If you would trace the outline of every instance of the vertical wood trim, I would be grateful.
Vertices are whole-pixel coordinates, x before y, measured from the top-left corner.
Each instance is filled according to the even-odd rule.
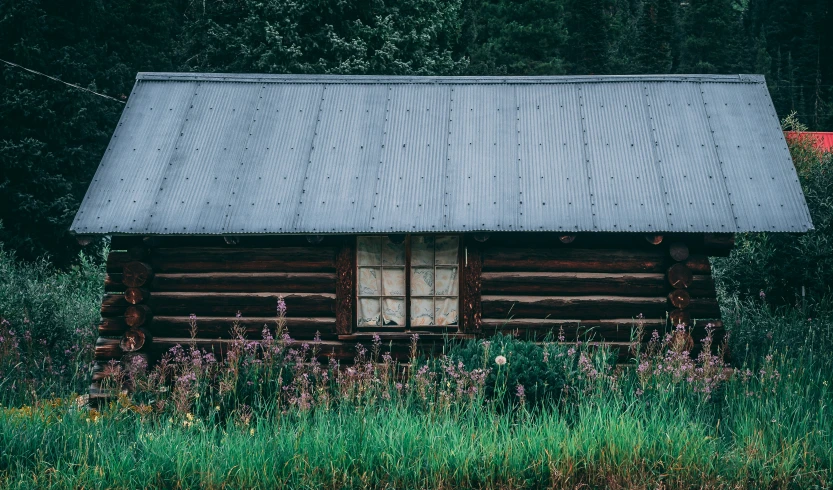
[[[348,334],[352,333],[354,318],[353,312],[356,266],[355,267],[356,249],[356,237],[344,237],[336,259],[337,282],[336,289],[336,330],[338,334]]]
[[[412,255],[411,250],[411,235],[407,234],[404,243],[405,247],[405,305],[405,328],[411,328],[411,259]]]
[[[473,240],[465,240],[465,247],[467,247],[467,260],[465,263],[462,288],[463,312],[463,331],[470,333],[478,333],[481,329],[481,323],[482,259],[482,252],[481,245]]]

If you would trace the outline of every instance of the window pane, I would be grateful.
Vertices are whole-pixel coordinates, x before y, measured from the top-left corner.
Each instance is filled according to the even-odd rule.
[[[434,272],[433,268],[415,268],[417,267],[411,269],[412,273],[411,280],[411,296],[432,296],[434,293]]]
[[[377,268],[361,267],[359,269],[358,294],[361,296],[381,296],[381,269]]]
[[[396,266],[398,265],[405,266],[405,243],[395,244],[386,238],[383,240],[382,251],[382,264],[388,266]]]
[[[383,298],[383,325],[405,325],[405,304],[403,298]]]
[[[435,264],[454,265],[458,264],[458,237],[454,236],[449,237],[440,237],[436,239],[435,249]]]
[[[436,295],[458,295],[458,276],[456,267],[436,267]]]
[[[433,325],[433,298],[416,298],[411,300],[411,324],[414,326],[420,326]]]
[[[386,268],[382,270],[383,286],[382,294],[385,296],[405,296],[405,269],[396,269]]]
[[[433,266],[434,262],[433,251],[434,240],[433,237],[427,236],[412,236],[411,241],[411,266]]]
[[[437,297],[435,300],[435,307],[436,325],[456,325],[458,320],[458,298],[445,298]]]
[[[365,298],[360,298],[357,303],[358,314],[357,314],[359,326],[375,326],[380,324],[380,303],[379,299]]]
[[[358,265],[380,265],[381,261],[381,237],[359,237],[357,241],[357,259]]]

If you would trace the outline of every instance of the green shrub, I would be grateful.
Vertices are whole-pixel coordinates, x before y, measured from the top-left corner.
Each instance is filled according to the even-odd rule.
[[[45,259],[29,263],[16,260],[12,253],[4,250],[0,243],[0,401],[7,402],[55,393],[82,392],[88,389],[103,287],[103,266],[84,255],[80,256],[77,265],[67,272],[58,271]]]

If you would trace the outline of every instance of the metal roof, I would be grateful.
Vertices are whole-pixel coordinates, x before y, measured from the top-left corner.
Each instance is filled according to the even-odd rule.
[[[783,134],[762,75],[523,77],[409,77],[140,73],[117,127],[71,228],[77,234],[201,234],[364,233],[473,231],[573,231],[674,232],[806,231],[813,226]]]

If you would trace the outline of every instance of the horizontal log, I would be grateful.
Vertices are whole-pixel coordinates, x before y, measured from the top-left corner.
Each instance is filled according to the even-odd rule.
[[[534,318],[620,318],[635,317],[641,313],[646,317],[663,317],[667,309],[666,297],[589,296],[553,296],[549,297],[531,296],[507,296],[485,295],[482,298],[482,316],[489,318],[507,318],[511,317]]]
[[[318,331],[322,339],[335,339],[335,317],[288,317],[286,323],[289,335],[295,339],[311,340]],[[184,337],[190,335],[190,319],[186,316],[156,316],[147,328],[155,337]],[[197,317],[197,336],[201,338],[231,338],[231,328],[236,317]],[[246,338],[260,339],[264,326],[269,327],[274,334],[276,317],[243,317],[239,320],[241,326],[244,330]],[[122,335],[128,328],[121,317],[103,318],[99,326],[99,335],[114,336]]]
[[[276,306],[280,294],[272,293],[215,293],[211,292],[201,293],[166,292],[154,294],[149,303],[155,314],[165,316],[186,316],[190,314],[209,316],[234,316],[238,311],[244,316],[267,316],[276,314]],[[335,315],[335,295],[322,293],[290,293],[282,295],[286,304],[288,316],[326,316]]]
[[[335,271],[336,248],[308,247],[259,248],[240,248],[198,247],[193,248],[158,248],[153,250],[153,264],[155,272],[325,272]]]
[[[664,238],[663,235],[659,234],[648,234],[644,235],[644,237],[647,242],[652,245],[658,245],[662,242]]]
[[[522,318],[518,319],[514,318],[508,321],[497,319],[484,319],[482,329],[483,335],[490,336],[500,332],[514,335],[521,339],[555,341],[562,330],[566,341],[586,340],[629,341],[634,337],[637,326],[634,319],[575,320],[539,320]],[[643,319],[643,340],[647,341],[654,330],[665,333],[670,330],[670,324],[664,319]],[[707,321],[699,319],[694,328],[692,334],[696,342],[705,337]],[[722,322],[717,321],[714,331],[722,331]]]
[[[147,289],[141,288],[127,288],[124,293],[124,296],[127,302],[131,304],[138,304],[142,303],[146,301],[150,298],[150,293]]]
[[[688,259],[690,255],[689,248],[685,243],[681,242],[673,242],[669,247],[669,253],[672,259],[676,261],[683,261]]]
[[[483,253],[483,272],[512,271],[567,272],[663,272],[669,259],[659,250],[582,249],[578,248],[484,248]]]
[[[117,273],[108,273],[105,275],[104,290],[106,292],[124,292],[126,288],[122,282],[122,276],[121,272]]]
[[[142,326],[150,322],[153,317],[153,313],[150,307],[146,305],[131,305],[125,310],[124,317],[124,321],[128,327],[134,328]]]
[[[131,328],[125,332],[120,342],[120,349],[124,352],[137,352],[152,342],[152,336],[148,330],[144,328]]]
[[[370,345],[376,336],[381,340],[383,347],[389,342],[412,342],[413,336],[418,334],[418,341],[423,342],[428,340],[435,341],[451,340],[472,339],[476,335],[458,332],[448,332],[424,331],[416,330],[414,331],[409,331],[387,332],[383,331],[373,332],[358,332],[350,334],[344,334],[336,336],[340,340],[347,340],[356,341],[363,344]]]
[[[319,360],[326,360],[330,358],[343,362],[352,361],[356,356],[356,344],[361,344],[366,348],[367,344],[363,342],[331,340],[323,340],[317,343],[319,351]],[[156,337],[149,348],[149,355],[157,359],[174,347],[178,345],[186,347],[193,341],[186,337]],[[96,360],[100,362],[112,359],[120,359],[123,355],[117,339],[100,339],[96,347]],[[233,343],[234,339],[195,339],[194,342],[198,348],[222,356]],[[410,348],[410,342],[396,342],[396,343],[384,345],[382,349],[382,354],[390,351],[393,358],[400,361],[404,361],[408,359]],[[419,349],[422,354],[440,353],[444,343],[438,340],[420,342]],[[303,344],[316,345],[309,341],[294,340],[290,345],[299,347]]]
[[[694,274],[703,274],[707,275],[711,274],[710,262],[708,256],[699,254],[697,255],[693,254],[684,262]]]
[[[689,305],[685,309],[690,313],[693,318],[710,319],[715,319],[720,318],[720,310],[718,302],[715,298],[692,298]]]
[[[680,289],[688,288],[693,281],[693,271],[683,263],[676,263],[669,268],[667,272],[667,279],[670,285],[675,288]]]
[[[276,306],[280,293],[226,293],[204,292],[155,292],[147,304],[157,316],[187,316],[193,314],[204,316],[221,316],[234,317],[238,311],[245,317],[258,317],[276,315]],[[301,317],[314,316],[335,316],[335,295],[327,293],[282,293],[287,306],[287,316]],[[103,297],[101,313],[103,317],[122,316],[130,304],[125,299],[123,295],[108,294]]]
[[[153,268],[145,262],[133,261],[133,262],[126,263],[122,269],[122,283],[128,287],[140,287],[145,285],[150,280],[153,275]]]
[[[482,293],[487,294],[497,294],[506,293],[532,295],[556,295],[561,294],[582,295],[627,294],[631,296],[660,296],[666,293],[667,287],[664,275],[660,273],[592,273],[560,272],[483,272],[482,277]]]
[[[277,272],[267,273],[255,272],[249,273],[215,272],[213,273],[161,273],[156,275],[149,286],[152,291],[169,291],[190,292],[194,291],[237,292],[335,292],[336,273],[307,273],[303,272],[295,273],[285,273]]]
[[[120,358],[122,355],[122,351],[119,345],[121,340],[117,338],[111,338],[99,337],[96,342],[95,351],[95,359],[100,361]]]
[[[681,289],[676,289],[669,293],[668,296],[669,302],[676,308],[686,308],[690,303],[691,298],[690,294],[687,290]]]
[[[106,271],[109,273],[122,273],[123,267],[127,264],[133,261],[133,260],[126,251],[120,251],[116,250],[109,252],[106,263]]]

